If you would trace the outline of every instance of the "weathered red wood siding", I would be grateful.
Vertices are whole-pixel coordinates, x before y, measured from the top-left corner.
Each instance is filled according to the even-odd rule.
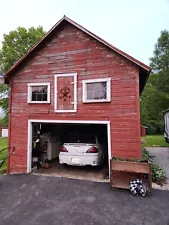
[[[63,29],[53,35],[47,44],[23,67],[17,73],[11,80],[11,106],[9,112],[11,118],[9,126],[11,126],[9,142],[9,146],[16,146],[16,153],[11,158],[8,170],[11,172],[26,172],[27,161],[28,118],[66,120],[70,119],[77,120],[109,120],[111,123],[111,150],[113,156],[126,157],[141,157],[140,142],[140,126],[139,103],[139,67],[106,47],[71,25],[67,24]],[[77,113],[54,113],[54,74],[65,73],[74,73],[75,71],[78,75],[78,102]],[[86,79],[101,78],[106,78],[111,76],[111,103],[82,103],[82,80]],[[51,82],[51,104],[27,104],[27,83],[34,82]]]

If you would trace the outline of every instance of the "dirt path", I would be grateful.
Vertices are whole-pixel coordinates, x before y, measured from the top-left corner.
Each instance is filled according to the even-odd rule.
[[[167,179],[167,184],[163,185],[163,187],[158,186],[160,185],[155,185],[155,184],[153,185],[155,189],[156,188],[162,189],[169,190],[169,147],[147,147],[146,149],[150,152],[151,156],[153,156],[155,161],[162,167],[165,173],[165,175]]]

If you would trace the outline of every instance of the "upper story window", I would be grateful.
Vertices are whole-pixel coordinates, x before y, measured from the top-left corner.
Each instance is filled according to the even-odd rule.
[[[111,78],[101,78],[103,79],[98,79],[84,80],[82,81],[83,85],[83,102],[110,102],[111,100],[111,91],[110,84]]]
[[[50,103],[50,83],[29,83],[28,86],[28,103]]]

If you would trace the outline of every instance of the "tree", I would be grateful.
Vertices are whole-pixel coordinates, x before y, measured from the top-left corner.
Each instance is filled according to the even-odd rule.
[[[156,101],[156,106],[158,106],[160,108],[161,112],[169,107],[169,84],[168,86],[169,80],[169,33],[167,30],[163,30],[165,31],[162,31],[160,37],[159,36],[156,46],[155,44],[154,56],[149,60],[151,61],[150,65],[152,68],[152,74],[150,77],[150,81],[149,81],[154,88],[159,91],[158,96],[158,101]]]
[[[152,74],[154,75],[151,81],[151,82],[158,90],[163,92],[165,93],[169,93],[169,86],[167,85],[169,81],[169,32],[166,30],[165,30],[161,32],[161,36],[159,37],[156,46],[155,44],[154,56],[149,60],[151,61],[150,65],[152,68]]]
[[[169,84],[168,86],[169,80],[169,33],[167,30],[163,30],[165,31],[162,31],[160,37],[159,37],[155,46],[154,54],[152,58],[150,58],[150,65],[152,68],[152,72],[150,76],[147,84],[141,97],[141,120],[145,121],[145,111],[147,114],[146,121],[148,117],[147,125],[151,127],[152,125],[156,130],[158,133],[163,127],[163,120],[162,111],[166,110],[169,106]]]
[[[149,117],[147,107],[146,109],[146,105],[143,99],[141,99],[140,102],[140,107],[141,111],[140,109],[141,124],[143,125],[147,125],[149,121]]]
[[[8,34],[4,34],[3,37],[4,39],[2,43],[2,48],[0,51],[0,72],[3,73],[7,72],[10,68],[11,66],[15,64],[17,60],[23,56],[31,47],[45,35],[45,32],[41,26],[40,26],[36,28],[32,27],[27,30],[27,29],[22,27],[18,27],[16,30],[12,31]],[[8,94],[7,96],[8,90],[8,86],[6,85],[0,85],[0,105],[4,111],[6,115],[6,123],[7,121],[8,101]]]

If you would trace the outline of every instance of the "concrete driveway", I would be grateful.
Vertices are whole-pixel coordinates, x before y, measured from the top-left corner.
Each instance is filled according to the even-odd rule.
[[[153,196],[144,198],[142,197],[134,197],[127,191],[111,190],[108,183],[102,183],[62,178],[27,175],[15,175],[5,176],[0,176],[0,224],[5,225],[56,225],[110,225],[114,224],[121,225],[161,225],[159,224],[165,225],[169,224],[169,192],[157,190],[153,190]]]

